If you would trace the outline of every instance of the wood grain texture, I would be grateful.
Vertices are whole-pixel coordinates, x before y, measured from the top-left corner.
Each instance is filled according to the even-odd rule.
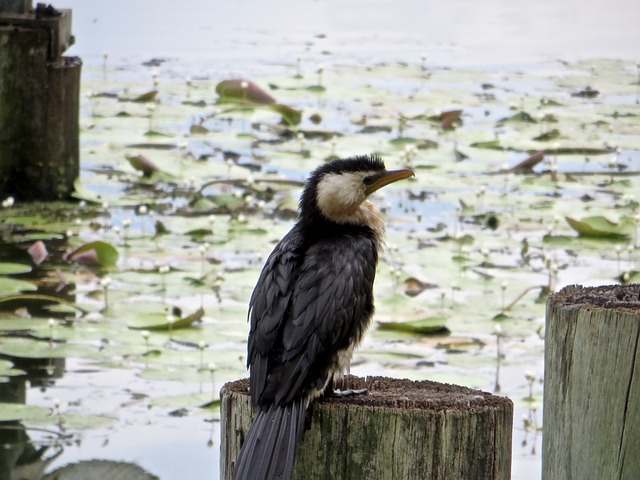
[[[352,480],[365,478],[369,480],[411,479],[509,479],[511,466],[511,439],[513,415],[513,404],[509,399],[458,386],[435,383],[372,377],[365,379],[349,377],[350,388],[368,388],[369,394],[351,397],[330,398],[314,403],[308,416],[309,429],[305,433],[297,453],[293,478],[297,480],[308,479]],[[252,417],[247,379],[225,385],[221,394],[222,404],[221,479],[231,479],[233,466]]]
[[[0,24],[0,198],[11,196],[25,200],[40,199],[47,200],[70,198],[79,172],[79,101],[81,62],[78,57],[66,57],[50,58],[51,35],[48,29]]]
[[[638,479],[640,474],[640,332],[640,285],[636,285],[587,288],[576,286],[567,287],[549,299],[547,304],[544,394],[543,479]]]

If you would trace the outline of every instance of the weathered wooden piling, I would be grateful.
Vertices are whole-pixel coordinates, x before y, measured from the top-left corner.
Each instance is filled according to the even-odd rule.
[[[578,286],[567,287],[548,299],[546,315],[543,438],[543,479],[640,479],[640,284],[585,288]]]
[[[305,433],[297,451],[293,479],[367,480],[510,479],[513,405],[510,399],[463,387],[426,381],[418,382],[380,377],[359,378],[349,377],[349,388],[367,388],[369,393],[365,395],[329,398],[313,403],[310,415],[310,428]],[[248,389],[248,380],[240,380],[224,386],[221,393],[221,479],[230,480],[238,453],[253,416]]]
[[[79,173],[79,100],[81,61],[76,57],[63,57],[62,53],[73,43],[70,10],[57,10],[39,3],[34,11],[29,0],[0,0],[0,198],[11,196],[21,199],[63,199],[69,197]]]

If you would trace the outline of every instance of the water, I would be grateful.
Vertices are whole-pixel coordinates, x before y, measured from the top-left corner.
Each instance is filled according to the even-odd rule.
[[[571,61],[603,57],[640,61],[637,48],[640,38],[636,23],[640,7],[634,0],[541,2],[510,2],[506,0],[438,2],[407,0],[397,2],[362,0],[349,1],[325,0],[292,2],[287,0],[266,2],[243,0],[222,2],[146,0],[104,2],[79,0],[57,2],[56,7],[73,9],[73,29],[77,42],[69,53],[78,55],[91,64],[97,64],[106,51],[115,62],[137,62],[154,57],[171,58],[213,74],[243,73],[258,70],[266,71],[281,63],[294,64],[299,57],[313,70],[324,63],[401,61],[416,62],[424,56],[427,64],[454,67],[471,67],[490,70],[529,68],[551,60]]]

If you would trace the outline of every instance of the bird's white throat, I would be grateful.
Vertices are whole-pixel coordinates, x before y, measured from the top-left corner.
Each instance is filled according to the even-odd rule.
[[[365,191],[364,179],[375,172],[350,172],[341,174],[327,174],[318,182],[316,203],[320,211],[327,219],[340,224],[347,224],[363,226],[367,226],[373,229],[381,245],[384,238],[384,224],[382,214],[376,206],[368,200]]]

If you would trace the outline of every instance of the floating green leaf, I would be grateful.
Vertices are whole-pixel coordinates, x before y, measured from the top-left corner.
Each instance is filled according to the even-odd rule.
[[[95,241],[86,243],[78,247],[65,255],[66,260],[89,265],[114,266],[117,262],[119,257],[118,250],[109,243],[102,241]]]
[[[198,229],[193,229],[186,232],[184,234],[195,238],[200,238],[205,237],[211,235],[213,235],[213,231],[209,228],[196,228]]]
[[[0,262],[0,275],[4,275],[17,274],[27,273],[31,271],[31,266],[24,264],[9,262]]]
[[[97,479],[106,478],[136,480],[158,480],[158,477],[146,471],[140,466],[135,464],[108,460],[84,460],[77,462],[69,463],[50,472],[43,476],[44,480],[51,480],[55,479],[60,480]]]
[[[77,412],[55,411],[32,406],[16,405],[18,407],[26,407],[24,416],[20,419],[32,426],[37,426],[56,425],[65,429],[80,430],[109,427],[117,423],[117,418],[101,415],[95,415]],[[0,404],[0,412],[4,409],[4,405],[10,404]],[[19,414],[22,409],[17,408],[14,414]],[[13,413],[9,407],[6,414]],[[38,409],[32,411],[29,409]]]
[[[37,286],[32,283],[12,278],[0,277],[0,296],[4,297],[7,296],[21,293],[27,291],[33,291],[37,290]]]
[[[599,95],[599,91],[594,89],[589,86],[588,86],[583,89],[579,91],[575,92],[571,94],[573,97],[588,98],[594,98]]]
[[[15,376],[26,375],[26,372],[23,370],[15,368],[13,362],[9,360],[0,359],[0,377],[11,377]]]
[[[166,408],[207,408],[211,406],[212,402],[218,404],[219,404],[219,399],[213,399],[211,393],[191,393],[193,394],[177,395],[156,398],[151,401],[151,406]]]
[[[286,105],[280,104],[273,104],[270,108],[274,111],[280,114],[285,124],[293,126],[300,124],[302,117],[302,112],[298,110],[292,108]]]
[[[560,137],[560,131],[557,129],[553,129],[551,130],[543,133],[533,138],[533,140],[538,141],[550,141],[556,139]]]
[[[439,122],[440,126],[444,130],[454,129],[462,124],[461,116],[464,110],[460,109],[455,109],[442,112],[438,115],[430,117],[430,120]]]
[[[622,273],[619,277],[619,281],[624,284],[639,283],[640,281],[640,271],[632,269]]]
[[[547,154],[564,155],[602,155],[610,153],[616,149],[605,147],[606,148],[588,147],[586,146],[582,147],[578,146],[576,147],[558,147],[546,149],[545,152]]]
[[[25,294],[10,295],[8,296],[0,297],[0,304],[7,302],[13,302],[25,304],[35,301],[49,302],[61,304],[72,308],[84,313],[89,313],[85,309],[72,302],[62,298],[48,295],[27,293]],[[1,283],[3,278],[0,278],[0,292],[2,292]]]
[[[156,90],[153,90],[149,91],[132,98],[127,98],[121,99],[125,101],[130,101],[138,103],[144,103],[153,102],[156,98],[158,91]]]
[[[429,317],[418,320],[402,322],[389,322],[379,321],[378,324],[380,329],[397,331],[420,334],[425,334],[448,333],[449,331],[445,326],[447,319],[443,317],[439,317]]]
[[[276,103],[275,99],[255,83],[249,80],[241,79],[232,79],[228,80],[224,80],[218,83],[215,88],[216,92],[220,97],[220,101],[225,102],[247,102],[262,105],[271,105]]]
[[[312,85],[307,87],[306,86],[306,90],[314,93],[322,93],[326,91],[326,87],[325,87],[321,85]]]
[[[399,147],[404,147],[408,145],[413,145],[417,144],[421,141],[420,140],[416,138],[406,137],[398,137],[391,140],[390,139],[390,143],[394,146]]]
[[[175,319],[175,321],[169,322],[166,315],[150,315],[134,322],[128,326],[130,329],[139,330],[162,331],[175,330],[189,327],[201,320],[205,313],[203,309],[200,308],[192,314],[185,317]]]
[[[534,153],[516,165],[511,167],[510,171],[514,173],[531,173],[534,167],[544,159],[544,151],[539,151]]]
[[[17,421],[43,420],[51,415],[51,410],[36,406],[13,403],[0,403],[0,422]]]
[[[505,147],[501,144],[499,140],[493,140],[489,141],[485,141],[472,143],[470,146],[476,148],[496,150],[505,150]]]
[[[140,155],[126,155],[126,158],[134,169],[142,172],[143,177],[148,178],[152,176],[152,174],[160,171],[160,168],[156,165],[144,155],[138,154]]]
[[[510,123],[514,122],[519,123],[538,123],[531,115],[523,111],[521,111],[511,116],[503,118],[498,121],[498,125],[502,125],[506,123]]]
[[[117,423],[117,418],[101,415],[94,415],[78,412],[63,412],[60,414],[53,414],[50,418],[51,420],[55,420],[55,423],[62,426],[67,429],[81,430],[99,428],[103,428],[111,426]]]
[[[426,282],[423,281],[414,277],[411,277],[404,280],[405,294],[411,297],[417,296],[425,290],[433,288],[437,288],[437,285],[432,283]]]
[[[24,358],[83,358],[95,353],[96,349],[87,345],[68,343],[54,344],[52,345],[47,341],[32,338],[10,337],[8,338],[3,338],[0,344],[0,353],[7,355]]]
[[[568,223],[579,235],[588,237],[613,238],[619,238],[633,235],[636,227],[634,219],[629,217],[622,217],[619,222],[614,222],[603,216],[592,216],[577,220],[570,217],[565,217]]]

